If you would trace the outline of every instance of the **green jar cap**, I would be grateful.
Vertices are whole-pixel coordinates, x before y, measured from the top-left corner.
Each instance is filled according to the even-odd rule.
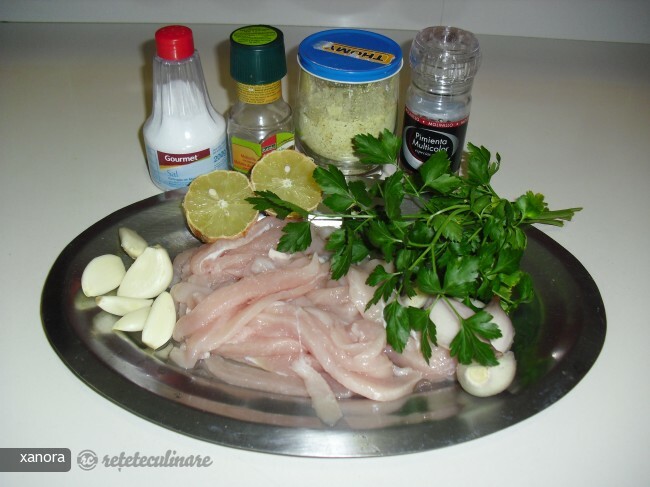
[[[268,84],[281,80],[287,73],[284,39],[282,31],[274,27],[266,25],[251,25],[236,29],[230,36],[230,73],[233,79],[240,83],[252,85]]]

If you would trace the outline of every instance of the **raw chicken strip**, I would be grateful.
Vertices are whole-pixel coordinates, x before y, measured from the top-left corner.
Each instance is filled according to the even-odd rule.
[[[180,341],[184,338],[236,309],[275,291],[288,290],[308,283],[327,274],[327,269],[319,263],[317,256],[313,257],[308,265],[303,267],[282,269],[257,275],[252,275],[241,279],[228,286],[220,287],[202,301],[189,313],[178,320],[174,333],[174,339]]]
[[[200,274],[208,272],[208,266],[213,265],[216,260],[223,254],[228,251],[244,246],[252,242],[256,242],[260,236],[266,232],[273,230],[279,230],[284,226],[285,222],[272,217],[268,217],[259,220],[251,227],[244,237],[236,239],[222,239],[212,244],[203,246],[195,253],[191,259],[190,264],[192,272],[196,274]]]
[[[307,391],[312,399],[312,404],[314,409],[321,420],[329,426],[334,426],[342,417],[342,413],[336,398],[332,390],[329,386],[327,382],[317,371],[313,369],[304,357],[300,357],[298,360],[294,361],[292,367],[297,374],[304,380]]]
[[[318,258],[315,254],[308,265],[296,268],[286,268],[244,278],[231,285],[217,290],[198,304],[192,311],[181,318],[176,326],[174,339],[186,337],[186,364],[192,364],[212,351],[217,350],[219,346],[235,336],[246,324],[273,302],[294,299],[308,292],[317,286],[319,280],[326,278],[328,271],[327,267],[319,262]]]
[[[396,399],[412,392],[415,385],[421,378],[421,374],[414,371],[402,371],[398,374],[392,373],[385,373],[374,377],[368,374],[352,370],[348,367],[350,362],[354,363],[354,356],[347,356],[341,353],[333,343],[327,329],[321,326],[318,320],[304,310],[299,310],[299,323],[301,339],[309,351],[332,377],[347,388],[367,398],[379,401],[386,401]],[[391,372],[395,371],[394,367],[385,355],[379,355],[367,358],[370,372],[376,367],[384,369],[382,362],[389,364]]]

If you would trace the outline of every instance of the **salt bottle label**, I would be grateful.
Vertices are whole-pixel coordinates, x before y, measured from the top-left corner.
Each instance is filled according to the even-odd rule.
[[[443,121],[431,119],[414,113],[407,106],[404,117],[402,151],[401,157],[402,163],[407,169],[417,170],[433,154],[442,150],[446,151],[451,161],[451,169],[456,172],[460,166],[469,116],[457,121]]]
[[[216,170],[223,170],[228,169],[228,162],[225,138],[216,147],[204,149],[189,153],[169,153],[157,150],[151,147],[147,147],[147,153],[150,172],[155,184],[166,190],[170,190],[184,187],[190,184],[193,179],[200,175]]]

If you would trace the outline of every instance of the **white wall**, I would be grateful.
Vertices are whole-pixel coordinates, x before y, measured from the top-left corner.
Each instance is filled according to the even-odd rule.
[[[426,26],[443,24],[460,26],[479,34],[487,34],[604,41],[650,43],[650,0],[0,0],[0,21],[29,22],[111,22],[241,24],[262,23],[285,25],[355,27],[417,30]]]

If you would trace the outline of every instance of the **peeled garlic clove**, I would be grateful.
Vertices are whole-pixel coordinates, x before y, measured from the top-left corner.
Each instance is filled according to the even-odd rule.
[[[123,316],[114,324],[112,328],[114,331],[137,332],[143,330],[145,323],[150,311],[150,307],[145,307],[129,312]]]
[[[110,254],[106,254],[94,258],[88,263],[83,272],[81,278],[81,287],[84,294],[88,297],[95,297],[109,292],[117,288],[120,284],[126,272],[125,267],[120,257]]]
[[[486,397],[495,395],[507,389],[514,379],[516,371],[516,361],[513,352],[507,352],[498,359],[498,365],[489,367],[474,363],[469,365],[459,364],[457,367],[457,378],[462,388],[467,392],[478,397]]]
[[[118,231],[121,247],[129,256],[135,259],[143,253],[148,246],[147,242],[135,231],[126,227],[121,227]]]
[[[171,338],[176,322],[176,311],[173,299],[169,292],[163,292],[154,301],[148,315],[142,333],[142,340],[146,345],[155,350],[166,344]]]
[[[133,311],[143,308],[151,306],[153,301],[150,299],[142,299],[117,296],[100,296],[95,299],[97,304],[102,310],[114,315],[123,316]]]
[[[173,277],[173,266],[166,249],[159,247],[147,247],[144,251],[133,263],[127,271],[118,289],[117,294],[119,296],[135,298],[154,298],[167,289],[171,282]]]

